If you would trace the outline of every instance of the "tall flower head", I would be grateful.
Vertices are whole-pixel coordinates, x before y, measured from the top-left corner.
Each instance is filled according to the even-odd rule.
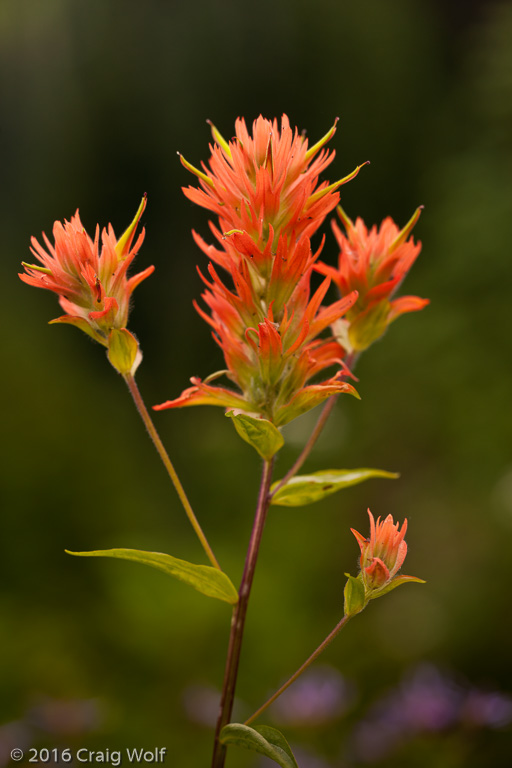
[[[31,250],[42,266],[23,263],[25,272],[18,276],[27,284],[52,291],[59,295],[59,302],[66,314],[50,322],[72,324],[109,349],[112,338],[112,331],[126,330],[131,295],[138,284],[154,271],[153,265],[129,278],[127,272],[144,239],[144,229],[133,244],[137,226],[146,205],[145,195],[134,219],[120,239],[116,238],[111,224],[102,232],[100,249],[100,235],[98,226],[93,240],[84,229],[77,211],[70,221],[55,222],[53,229],[54,246],[43,233],[46,250],[33,236]],[[116,340],[122,337],[115,333]]]
[[[327,307],[321,306],[330,282],[330,277],[313,293],[310,286],[313,265],[319,255],[311,250],[310,238],[338,202],[338,188],[358,173],[359,169],[333,184],[318,181],[319,175],[334,158],[323,147],[334,134],[335,126],[310,149],[306,138],[291,129],[287,117],[283,116],[281,126],[260,116],[254,123],[251,136],[243,119],[236,121],[236,136],[228,143],[213,126],[210,162],[199,171],[182,158],[182,163],[199,178],[199,186],[183,189],[189,199],[217,214],[219,225],[209,224],[218,244],[210,246],[194,232],[195,241],[211,260],[207,277],[200,273],[206,288],[203,299],[210,313],[196,306],[201,315],[212,327],[215,340],[222,349],[227,367],[226,374],[239,391],[212,385],[213,379],[192,379],[193,386],[176,399],[155,407],[159,409],[208,403],[239,409],[281,425],[335,393],[356,392],[344,379],[346,372],[343,363],[344,350],[335,339],[320,339],[319,334],[343,315],[356,301],[356,291]],[[310,383],[311,378],[331,365],[339,369],[322,383]],[[226,285],[219,268],[228,274],[230,286]]]
[[[370,522],[370,537],[366,538],[355,530],[351,529],[358,542],[361,551],[360,560],[360,577],[364,586],[366,599],[371,599],[382,595],[403,583],[410,581],[423,582],[419,578],[402,575],[397,575],[407,555],[407,545],[405,541],[405,534],[407,530],[407,519],[399,528],[399,523],[394,522],[392,516],[388,515],[383,522],[379,517],[376,523],[372,513],[368,510]]]
[[[325,182],[318,183],[319,174],[324,171],[334,158],[334,152],[328,152],[324,147],[335,133],[337,120],[323,138],[310,148],[306,137],[291,128],[287,116],[283,115],[280,129],[277,119],[271,121],[260,116],[254,123],[251,136],[243,118],[236,119],[235,137],[228,143],[213,125],[212,132],[215,143],[210,145],[211,155],[208,166],[203,164],[203,171],[199,171],[181,158],[184,165],[199,177],[200,188],[188,187],[183,190],[189,199],[218,215],[220,229],[213,227],[214,232],[220,239],[224,256],[217,256],[225,267],[232,259],[237,264],[241,256],[237,246],[245,243],[259,272],[271,267],[274,253],[280,238],[284,236],[288,243],[299,240],[303,234],[310,237],[319,227],[327,214],[334,209],[339,199],[336,189],[358,174],[359,166],[352,173],[332,184]],[[236,230],[245,237],[232,243],[221,243],[225,232]],[[199,241],[206,253],[215,261],[215,252]]]
[[[335,335],[348,351],[363,351],[384,333],[388,325],[401,314],[422,309],[429,303],[427,299],[411,296],[393,297],[421,250],[421,243],[415,243],[409,236],[420,215],[422,208],[418,208],[410,220],[401,231],[389,216],[384,220],[378,229],[375,225],[369,230],[359,217],[354,224],[339,206],[338,212],[346,231],[344,235],[335,221],[333,230],[340,249],[338,267],[334,268],[320,262],[315,265],[315,269],[322,274],[330,276],[343,297],[353,290],[358,290],[359,298],[343,320],[335,326]]]

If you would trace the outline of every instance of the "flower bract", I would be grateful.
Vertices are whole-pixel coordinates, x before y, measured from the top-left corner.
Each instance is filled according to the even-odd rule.
[[[319,261],[314,267],[317,271],[330,277],[339,289],[341,296],[346,296],[354,290],[358,290],[358,299],[341,321],[337,322],[333,329],[338,340],[350,352],[359,352],[367,348],[384,333],[390,323],[403,313],[420,310],[428,304],[428,300],[413,296],[393,297],[421,250],[421,243],[415,243],[409,236],[421,213],[421,206],[417,209],[405,227],[401,231],[391,218],[386,218],[379,227],[368,229],[362,219],[358,218],[354,224],[339,206],[338,212],[346,231],[345,235],[334,220],[332,227],[340,250],[337,269]]]
[[[322,306],[330,283],[328,276],[315,291],[311,285],[313,267],[321,249],[312,251],[311,238],[339,200],[338,188],[356,175],[360,167],[333,184],[318,179],[334,157],[324,147],[335,131],[335,126],[311,148],[304,136],[291,128],[287,117],[271,121],[259,116],[250,134],[243,119],[236,120],[236,136],[228,143],[212,125],[213,141],[209,163],[198,170],[182,159],[183,164],[197,176],[200,186],[183,189],[189,199],[216,214],[219,221],[209,224],[217,244],[210,245],[194,232],[195,241],[210,260],[206,275],[199,271],[205,287],[202,297],[208,311],[196,305],[198,312],[212,328],[214,338],[224,354],[227,377],[236,388],[216,386],[210,378],[202,381],[196,376],[181,396],[154,407],[160,409],[202,404],[211,404],[240,410],[269,420],[279,427],[332,395],[345,392],[358,396],[346,379],[349,374],[343,361],[345,350],[335,338],[319,336],[347,312],[357,300],[357,290],[328,305]],[[321,379],[326,368],[335,368],[329,377]]]
[[[22,263],[26,272],[19,275],[26,284],[52,291],[59,295],[59,303],[66,314],[50,322],[71,324],[79,328],[101,344],[109,348],[110,333],[114,330],[125,329],[128,319],[130,298],[135,288],[154,271],[154,267],[150,266],[138,274],[128,277],[127,273],[144,239],[144,229],[134,243],[135,232],[146,205],[145,195],[134,219],[121,238],[117,239],[111,225],[102,231],[100,247],[100,235],[98,226],[93,240],[85,231],[77,211],[70,221],[55,222],[53,229],[54,244],[43,234],[45,248],[33,236],[31,251],[41,265]]]

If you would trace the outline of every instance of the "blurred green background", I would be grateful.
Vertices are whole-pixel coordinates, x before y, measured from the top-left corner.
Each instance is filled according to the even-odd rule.
[[[388,214],[403,226],[419,203],[426,207],[415,232],[424,248],[404,287],[405,292],[430,297],[430,308],[399,320],[358,364],[360,401],[343,397],[306,468],[374,466],[401,472],[399,481],[372,481],[309,507],[271,510],[257,571],[242,658],[236,716],[245,718],[304,660],[340,618],[345,570],[355,572],[358,547],[348,528],[366,531],[368,505],[376,515],[409,518],[407,572],[427,579],[427,586],[409,585],[372,605],[333,644],[308,682],[286,703],[263,719],[286,732],[303,768],[345,768],[362,765],[402,768],[480,768],[504,763],[511,749],[512,691],[510,580],[512,501],[510,299],[512,223],[512,3],[452,0],[260,0],[256,3],[227,0],[1,0],[0,7],[2,230],[2,496],[0,539],[0,765],[6,765],[11,747],[169,748],[168,767],[197,768],[210,764],[211,732],[207,724],[222,679],[230,609],[133,563],[71,559],[64,551],[124,546],[165,551],[201,563],[203,556],[120,379],[105,361],[104,351],[74,329],[45,324],[60,313],[55,296],[23,286],[16,276],[31,238],[79,210],[87,230],[111,222],[119,235],[131,220],[143,192],[147,191],[146,240],[137,260],[139,270],[155,263],[156,274],[138,287],[130,323],[145,352],[137,380],[149,405],[178,395],[193,374],[203,376],[223,366],[220,353],[191,303],[202,291],[195,265],[207,263],[190,236],[192,226],[208,238],[207,212],[187,202],[179,188],[192,180],[175,155],[179,149],[195,165],[208,158],[208,117],[230,138],[236,117],[279,116],[284,113],[315,142],[340,115],[329,179],[339,178],[367,159],[372,162],[341,192],[347,214],[378,223]],[[156,422],[219,559],[236,584],[241,575],[259,480],[259,462],[217,408],[158,413]],[[276,472],[286,472],[317,417],[315,411],[291,425]],[[228,767],[266,765],[255,756],[231,752]],[[323,258],[333,264],[338,252],[327,224]]]

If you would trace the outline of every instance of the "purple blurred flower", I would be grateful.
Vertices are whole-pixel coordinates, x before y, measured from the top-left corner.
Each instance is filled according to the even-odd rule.
[[[509,725],[512,721],[512,697],[496,692],[473,689],[469,691],[465,702],[462,709],[462,719],[464,723],[473,726],[488,727],[497,729]]]
[[[315,726],[335,719],[344,714],[353,702],[355,693],[352,685],[348,683],[338,671],[328,666],[320,666],[308,671],[287,690],[281,696],[272,706],[273,719],[280,724],[295,726]]]
[[[452,676],[444,673],[433,665],[423,663],[405,677],[398,687],[385,695],[372,705],[366,715],[355,727],[352,746],[352,752],[357,762],[366,763],[377,762],[417,735],[444,731],[463,726],[501,728],[512,722],[512,698],[497,692],[484,692],[455,681]]]

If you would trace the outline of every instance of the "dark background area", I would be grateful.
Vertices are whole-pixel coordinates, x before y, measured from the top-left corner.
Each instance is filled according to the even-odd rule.
[[[315,142],[340,117],[328,179],[340,178],[366,159],[372,162],[341,193],[346,213],[372,224],[390,215],[403,226],[419,203],[426,207],[415,231],[424,248],[403,290],[432,299],[426,311],[401,318],[358,364],[360,401],[343,397],[306,468],[370,466],[401,472],[400,481],[371,481],[306,508],[272,508],[261,552],[243,650],[237,717],[246,718],[314,649],[341,617],[344,571],[355,573],[358,548],[349,528],[366,531],[368,505],[376,515],[409,519],[407,572],[427,579],[426,586],[408,585],[372,605],[341,634],[297,693],[262,719],[286,732],[302,768],[347,768],[364,764],[396,768],[478,768],[503,764],[511,750],[512,690],[510,603],[512,508],[510,297],[512,222],[512,6],[511,2],[276,0],[259,2],[132,0],[3,0],[0,4],[0,89],[2,280],[2,507],[0,538],[0,763],[12,747],[169,748],[168,767],[208,766],[212,734],[203,722],[222,679],[230,608],[132,563],[72,559],[63,551],[123,547],[164,551],[200,563],[203,556],[124,387],[99,348],[73,328],[45,324],[60,313],[55,296],[24,286],[15,275],[29,255],[29,238],[79,210],[87,231],[111,222],[120,236],[147,191],[146,240],[136,262],[139,270],[155,263],[156,273],[137,289],[130,324],[145,352],[137,378],[148,405],[176,397],[194,374],[204,376],[222,367],[221,355],[191,303],[202,291],[195,265],[206,261],[189,234],[192,226],[208,237],[207,212],[186,201],[179,188],[192,180],[175,155],[178,150],[195,165],[208,158],[209,118],[230,138],[236,117],[279,116],[284,113]],[[239,583],[259,481],[259,462],[218,409],[204,407],[155,415],[157,425],[223,568]],[[276,472],[283,474],[298,453],[318,414],[314,411],[290,425]],[[262,765],[256,757],[232,751],[228,767]],[[327,223],[323,259],[334,264],[338,253]]]

